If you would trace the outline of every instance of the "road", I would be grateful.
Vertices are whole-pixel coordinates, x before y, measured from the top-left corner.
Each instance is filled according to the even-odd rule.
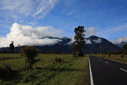
[[[127,85],[127,64],[124,64],[117,62],[102,58],[94,56],[89,55],[89,57],[91,68],[93,80],[93,84],[90,85]]]

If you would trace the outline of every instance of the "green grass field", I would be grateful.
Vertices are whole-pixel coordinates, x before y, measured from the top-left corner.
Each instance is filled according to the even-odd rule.
[[[24,65],[25,58],[24,56],[20,57],[20,54],[0,54],[0,58],[5,57],[18,57],[18,58],[1,60],[0,63],[1,68],[5,68],[4,67],[5,64],[9,64],[14,72],[10,74],[12,75],[8,77],[7,76],[0,79],[0,84],[3,85],[90,85],[89,74],[88,59],[88,55],[86,55],[83,57],[77,57],[77,59],[73,59],[72,56],[72,54],[39,54],[36,58],[36,59],[41,58],[41,61],[37,62],[33,65],[33,69],[31,70],[26,70],[24,71],[20,69],[24,68],[25,64]],[[54,62],[56,57],[60,57],[64,59],[64,60],[65,61],[52,64]],[[42,61],[43,59],[43,63]]]

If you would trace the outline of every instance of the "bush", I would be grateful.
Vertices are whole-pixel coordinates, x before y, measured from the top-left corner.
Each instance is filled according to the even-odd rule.
[[[23,53],[20,55],[25,55],[25,57],[27,57],[25,62],[27,62],[28,64],[28,68],[31,69],[32,69],[32,64],[36,63],[35,62],[35,57],[39,56],[38,55],[39,49],[36,49],[35,51],[34,47],[36,46],[28,46],[24,49],[22,49]],[[25,64],[25,69],[26,67],[26,63]]]
[[[109,53],[109,58],[111,55],[111,53]]]
[[[12,69],[10,65],[8,64],[4,64],[4,68],[8,71],[12,71]]]
[[[4,64],[3,63],[4,67],[0,67],[0,74],[1,76],[0,77],[3,77],[11,75],[12,69],[10,65],[8,64]]]
[[[84,54],[82,53],[78,53],[78,56],[84,56]]]
[[[77,53],[75,51],[73,54],[74,59],[75,58],[77,58]]]
[[[123,58],[125,56],[123,55],[120,57]]]
[[[64,59],[57,57],[55,58],[55,62],[60,62],[64,61]]]

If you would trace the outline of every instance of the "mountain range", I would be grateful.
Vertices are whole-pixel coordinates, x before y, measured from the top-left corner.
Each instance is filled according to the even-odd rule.
[[[120,47],[118,44],[113,44],[113,43],[109,41],[104,38],[99,37],[94,35],[93,35],[88,38],[85,38],[84,36],[84,41],[86,41],[85,48],[81,50],[85,53],[93,53],[97,52],[95,53],[100,53],[100,45],[101,47],[101,52],[117,51],[121,51],[123,49],[121,48],[122,46],[125,42],[121,43]],[[52,45],[41,45],[35,46],[35,49],[39,49],[41,53],[42,52],[44,51],[52,53],[53,52],[63,52],[61,53],[66,52],[72,52],[72,48],[74,44],[72,44],[72,40],[71,38],[63,37],[62,38],[56,37],[46,36],[48,37],[42,37],[41,39],[47,38],[52,39],[58,39],[62,41],[59,41],[56,43]],[[14,50],[14,52],[21,52],[21,51],[19,47],[15,47]],[[9,50],[4,47],[2,48],[0,48],[0,52],[1,51],[4,49]]]
[[[117,43],[114,45],[116,45],[123,49],[123,45],[127,44],[127,42],[123,41],[121,43]]]

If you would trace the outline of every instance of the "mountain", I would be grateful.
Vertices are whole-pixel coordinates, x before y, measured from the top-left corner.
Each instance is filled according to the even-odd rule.
[[[127,44],[127,42],[123,41],[120,43],[118,43],[114,44],[121,48],[123,49],[123,45]]]
[[[100,44],[101,46],[102,51],[101,52],[116,51],[122,50],[122,48],[118,47],[119,46],[113,44],[113,43],[109,41],[104,38],[101,38],[97,36],[93,35],[93,36],[88,37],[90,38],[84,38],[85,42],[86,40],[86,45],[84,45],[85,47],[82,51],[85,53],[92,53],[97,52],[95,53],[100,53]],[[59,41],[56,43],[52,45],[45,45],[35,46],[35,49],[39,49],[42,53],[44,51],[48,52],[49,49],[50,51],[50,53],[57,52],[63,52],[61,53],[66,52],[72,52],[73,43],[72,45],[71,45],[67,43],[71,42],[71,38],[63,37],[62,38],[54,37],[47,36],[47,37],[40,38],[42,39],[46,38],[53,39],[58,39],[62,41]],[[15,47],[14,50],[15,52],[19,52],[21,51],[19,47]],[[1,52],[1,48],[0,50]],[[101,41],[103,42],[100,42]]]
[[[90,37],[91,43],[91,44],[86,45],[86,47],[87,49],[83,49],[87,52],[89,52],[90,49],[91,54],[92,53],[97,52],[95,53],[100,53],[100,45],[101,47],[101,52],[115,51],[118,51],[123,50],[121,48],[115,45],[111,42],[105,39],[106,38],[102,38],[92,35],[94,36],[90,36],[89,38],[85,38],[88,40]],[[89,50],[87,50],[88,48]]]

